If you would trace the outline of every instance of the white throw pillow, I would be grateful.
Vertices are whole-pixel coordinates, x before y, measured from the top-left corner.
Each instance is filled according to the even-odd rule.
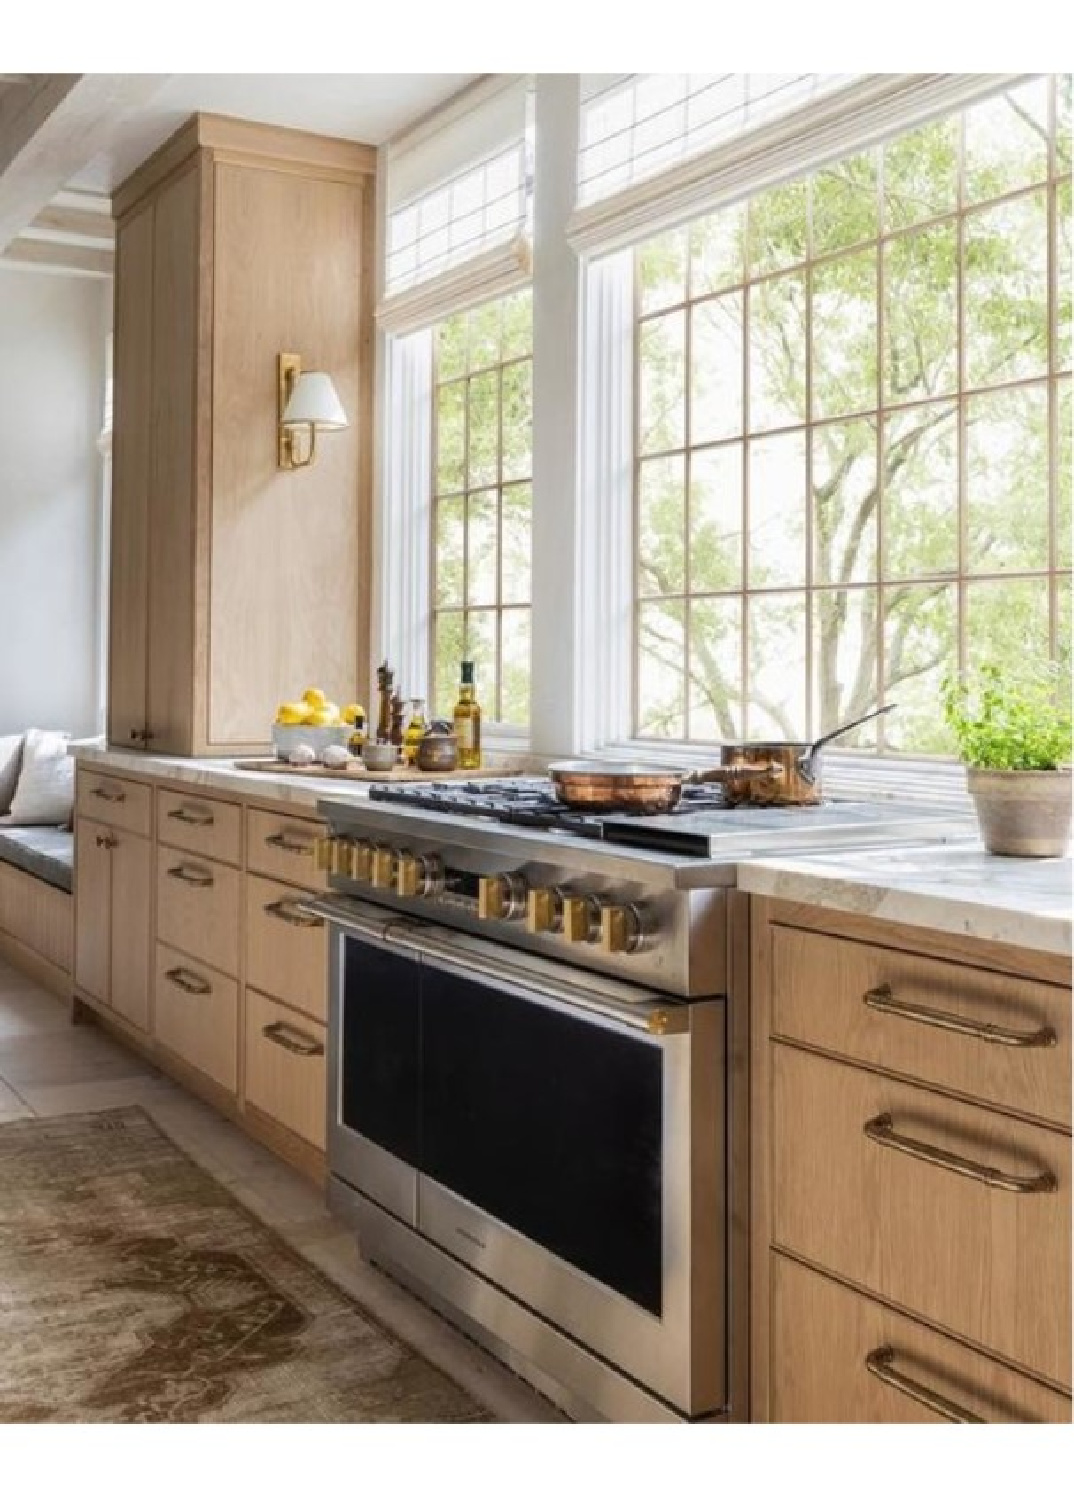
[[[8,811],[17,782],[24,736],[20,734],[0,737],[0,817]]]
[[[32,728],[27,731],[23,747],[21,768],[10,808],[11,822],[15,824],[65,824],[70,822],[73,812],[75,762],[67,753],[69,735],[65,732]]]

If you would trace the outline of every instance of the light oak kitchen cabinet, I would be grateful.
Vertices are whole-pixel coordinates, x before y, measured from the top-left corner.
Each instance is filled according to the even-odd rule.
[[[1069,962],[1057,956],[756,896],[751,903],[751,1232],[751,1419],[790,1422],[1063,1421],[1071,1419],[1071,998]]]
[[[326,1098],[325,1052],[326,934],[323,920],[304,909],[302,899],[325,888],[325,876],[315,868],[314,850],[325,825],[313,816],[271,802],[271,781],[260,795],[239,796],[206,785],[186,786],[164,777],[117,775],[97,764],[80,763],[77,772],[76,1010],[89,1008],[168,1073],[315,1180],[323,1178]],[[152,767],[153,757],[126,755],[122,761]]]
[[[367,692],[371,455],[371,261],[375,151],[363,145],[198,114],[117,190],[112,203],[117,220],[108,738],[115,746],[187,755],[237,754],[265,747],[275,706],[304,683],[322,682],[334,693],[364,700]],[[277,467],[277,357],[288,352],[331,375],[351,422],[319,447],[314,466],[284,471]]]
[[[147,785],[109,775],[79,774],[77,790],[75,829],[75,906],[74,985],[117,1016],[122,1022],[144,1034],[149,1028],[149,962],[151,934],[152,791]]]

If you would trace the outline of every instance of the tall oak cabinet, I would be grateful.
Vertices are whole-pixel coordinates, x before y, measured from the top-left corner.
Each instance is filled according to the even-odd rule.
[[[364,145],[198,114],[118,189],[113,202],[117,221],[108,738],[116,746],[180,755],[235,755],[265,748],[276,703],[315,682],[345,702],[368,692],[372,385],[372,278],[374,151]],[[305,367],[329,372],[351,424],[319,445],[314,466],[290,471],[277,468],[277,354],[299,353]]]

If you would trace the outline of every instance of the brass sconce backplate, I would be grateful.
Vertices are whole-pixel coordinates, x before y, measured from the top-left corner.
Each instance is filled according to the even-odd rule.
[[[302,361],[300,355],[289,353],[280,353],[277,360],[278,366],[278,405],[277,422],[278,444],[278,468],[287,470],[295,467],[293,460],[292,435],[282,425],[283,415],[294,384],[302,369]]]

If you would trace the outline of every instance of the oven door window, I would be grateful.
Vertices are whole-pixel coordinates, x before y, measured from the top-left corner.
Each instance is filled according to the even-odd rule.
[[[340,1111],[343,1124],[412,1166],[420,1166],[420,1039],[421,965],[411,957],[400,956],[357,938],[345,939],[341,1036],[342,1054]]]
[[[662,1213],[663,1055],[659,1044],[427,966],[423,966],[422,1067],[424,1086],[422,1169],[436,1181],[650,1312],[660,1315],[662,1280]]]

